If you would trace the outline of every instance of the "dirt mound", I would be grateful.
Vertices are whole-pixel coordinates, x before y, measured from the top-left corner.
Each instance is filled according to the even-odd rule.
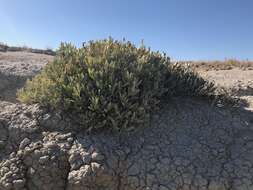
[[[55,114],[50,114],[36,106],[25,106],[16,104],[2,103],[2,111],[0,115],[0,189],[70,189],[106,189],[110,190],[159,189],[209,189],[222,188],[228,190],[234,188],[252,188],[253,165],[251,161],[253,157],[253,120],[252,113],[239,113],[210,106],[206,103],[190,99],[180,100],[175,98],[169,105],[164,107],[160,112],[153,116],[150,125],[143,128],[138,131],[126,134],[114,134],[110,133],[88,134],[79,130],[77,126],[66,121]]]

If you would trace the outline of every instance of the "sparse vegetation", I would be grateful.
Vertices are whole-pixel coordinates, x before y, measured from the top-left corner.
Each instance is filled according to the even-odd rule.
[[[253,70],[253,61],[247,60],[243,60],[231,59],[227,59],[223,61],[188,61],[182,62],[184,61],[179,62],[179,64],[184,64],[186,63],[190,65],[191,67],[192,68],[196,70],[202,70],[206,71],[213,70],[230,70],[236,68],[238,68],[244,70]]]
[[[153,52],[143,45],[138,48],[129,42],[114,41],[113,39],[105,39],[107,40],[91,41],[82,48],[77,48],[70,44],[61,44],[54,61],[46,66],[42,72],[31,80],[27,81],[26,86],[18,92],[18,97],[20,101],[30,104],[34,103],[38,103],[44,106],[49,106],[70,116],[75,116],[86,129],[93,129],[104,128],[120,130],[141,126],[149,117],[150,113],[157,108],[162,101],[174,96],[196,96],[214,99],[221,96],[215,94],[217,90],[214,84],[205,80],[198,75],[187,68],[176,64],[172,64],[167,56],[158,52]]]
[[[19,51],[27,52],[36,53],[50,55],[54,56],[55,55],[55,51],[51,50],[53,49],[47,48],[46,49],[46,50],[41,49],[37,49],[31,48],[25,45],[21,46],[23,47],[11,46],[6,45],[8,44],[2,43],[0,41],[0,52],[21,52]]]

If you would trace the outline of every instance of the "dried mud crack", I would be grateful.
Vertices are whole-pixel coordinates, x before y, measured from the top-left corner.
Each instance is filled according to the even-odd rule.
[[[251,120],[252,113],[243,116],[231,111],[213,107],[204,102],[200,102],[192,99],[181,100],[175,99],[173,104],[167,106],[153,117],[151,125],[130,134],[124,135],[120,142],[116,134],[90,134],[71,132],[71,128],[79,127],[57,120],[61,119],[50,113],[46,113],[37,106],[24,106],[12,104],[5,107],[5,111],[1,112],[0,117],[2,122],[0,134],[6,134],[3,138],[6,145],[0,149],[1,156],[0,169],[0,189],[107,189],[114,190],[165,189],[214,189],[222,188],[227,190],[234,189],[252,188],[253,177],[253,124]]]

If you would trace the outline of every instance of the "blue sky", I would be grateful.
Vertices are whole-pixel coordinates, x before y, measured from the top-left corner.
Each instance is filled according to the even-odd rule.
[[[164,51],[175,60],[214,60],[227,58],[248,59],[253,60],[253,0],[0,0],[0,42],[5,42],[12,45],[25,45],[37,48],[47,48],[45,47],[57,48],[61,41],[75,43],[78,47],[84,41],[107,38],[109,35],[116,39],[121,39],[124,37],[138,45],[143,38],[145,44],[155,50]]]

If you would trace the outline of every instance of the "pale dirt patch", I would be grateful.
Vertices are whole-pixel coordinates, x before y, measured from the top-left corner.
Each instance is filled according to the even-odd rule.
[[[222,70],[214,71],[216,70],[204,71],[198,71],[199,74],[203,77],[207,79],[216,83],[216,84],[226,88],[233,94],[247,101],[249,104],[245,109],[253,111],[253,70],[242,70],[238,68],[233,68],[235,69],[227,70]]]
[[[16,102],[16,93],[19,88],[23,87],[27,79],[39,73],[44,66],[49,62],[53,60],[53,56],[46,55],[42,54],[38,54],[26,52],[0,52],[0,100],[3,100],[12,102]]]
[[[49,62],[53,60],[53,56],[46,55],[42,54],[38,54],[26,52],[6,52],[4,53],[0,52],[0,72],[1,72],[6,75],[9,74],[20,76],[32,76],[36,74]]]

